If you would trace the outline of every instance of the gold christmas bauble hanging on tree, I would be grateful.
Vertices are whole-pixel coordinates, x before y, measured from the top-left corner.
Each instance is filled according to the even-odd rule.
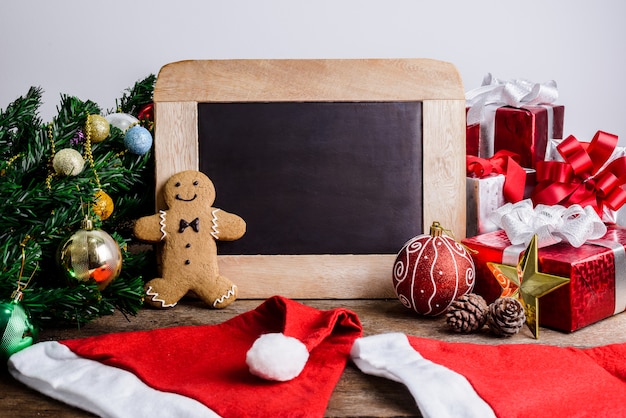
[[[87,217],[81,222],[81,228],[62,241],[57,253],[57,261],[62,271],[71,284],[95,282],[101,291],[120,274],[122,266],[122,255],[118,244],[109,234],[102,230],[94,228],[91,220]]]
[[[55,154],[52,161],[53,168],[57,174],[64,176],[75,176],[81,173],[83,170],[85,162],[82,155],[77,150],[70,148],[62,149]]]
[[[101,220],[105,220],[110,217],[114,210],[114,203],[111,197],[106,193],[102,190],[98,190],[94,197],[94,202],[92,207],[95,214],[99,216]]]
[[[88,116],[87,121],[85,126],[85,130],[89,138],[92,142],[97,143],[104,141],[108,137],[110,133],[110,125],[107,119],[97,114],[93,114]]]

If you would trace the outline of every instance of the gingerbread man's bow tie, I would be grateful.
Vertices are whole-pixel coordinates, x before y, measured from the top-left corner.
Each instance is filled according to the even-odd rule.
[[[200,219],[196,218],[190,222],[185,221],[187,220],[182,219],[180,220],[179,229],[178,233],[182,233],[184,232],[186,228],[190,226],[195,232],[199,232],[199,220]]]

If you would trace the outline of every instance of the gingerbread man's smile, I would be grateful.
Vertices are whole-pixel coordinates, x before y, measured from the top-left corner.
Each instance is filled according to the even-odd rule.
[[[181,201],[190,202],[196,199],[197,195],[198,194],[194,194],[192,198],[188,199],[183,198],[178,194],[176,194],[175,199]]]

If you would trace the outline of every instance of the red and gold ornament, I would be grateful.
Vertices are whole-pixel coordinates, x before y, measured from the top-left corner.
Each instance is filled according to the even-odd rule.
[[[396,295],[403,305],[422,315],[435,316],[446,312],[449,305],[455,300],[473,290],[475,279],[475,268],[472,258],[463,245],[452,238],[444,234],[444,229],[438,222],[434,222],[430,229],[430,234],[419,235],[408,241],[398,253],[393,268],[393,285]]]

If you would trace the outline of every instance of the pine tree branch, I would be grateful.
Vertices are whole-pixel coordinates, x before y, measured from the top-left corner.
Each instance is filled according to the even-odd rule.
[[[151,271],[156,263],[152,252],[130,252],[126,249],[129,243],[132,220],[144,214],[146,210],[153,207],[152,160],[150,153],[138,157],[125,151],[123,132],[113,127],[108,139],[92,146],[93,167],[87,162],[82,173],[72,177],[61,177],[54,172],[51,165],[53,154],[64,148],[73,148],[85,155],[84,144],[79,141],[89,114],[100,114],[101,108],[95,103],[62,94],[57,114],[50,123],[43,124],[38,116],[42,92],[40,88],[33,87],[27,93],[0,111],[0,256],[4,266],[0,272],[0,300],[7,300],[17,288],[18,282],[33,274],[33,279],[23,291],[22,301],[36,323],[55,326],[83,324],[118,309],[127,314],[134,314],[141,306],[143,298],[143,275]],[[95,217],[96,225],[108,232],[114,237],[122,249],[124,266],[119,277],[100,293],[94,283],[68,284],[56,261],[56,251],[63,239],[77,230],[85,213],[93,215],[93,203],[99,186],[114,199],[116,207],[112,217],[105,221]],[[152,102],[152,92],[156,77],[151,75],[137,83],[116,103],[121,110],[136,116],[143,106]],[[22,253],[20,243],[25,235],[31,236],[25,249],[24,269],[21,269]]]

